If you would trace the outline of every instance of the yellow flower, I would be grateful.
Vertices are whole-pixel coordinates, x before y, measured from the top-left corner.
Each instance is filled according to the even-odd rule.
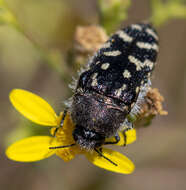
[[[110,149],[102,148],[102,156],[95,151],[88,151],[83,149],[76,145],[70,147],[51,149],[50,147],[67,146],[75,143],[73,138],[72,133],[75,127],[69,115],[66,116],[64,122],[63,127],[58,129],[55,138],[53,135],[55,130],[59,125],[62,117],[62,113],[58,116],[53,109],[45,100],[38,96],[30,92],[24,90],[18,89],[13,89],[10,94],[10,100],[13,105],[20,113],[33,122],[45,126],[51,126],[51,136],[34,136],[26,138],[16,142],[8,147],[6,151],[7,157],[12,160],[22,162],[32,162],[41,160],[49,157],[55,154],[61,158],[65,161],[69,161],[74,158],[78,154],[84,154],[89,161],[95,165],[104,169],[119,173],[128,174],[132,173],[135,167],[133,163],[125,156],[118,152],[114,151]],[[127,140],[126,144],[130,144],[136,140],[136,131],[133,129],[126,132]],[[121,146],[126,143],[122,133],[119,133],[121,140],[115,145]],[[110,138],[105,140],[110,142],[115,138]]]

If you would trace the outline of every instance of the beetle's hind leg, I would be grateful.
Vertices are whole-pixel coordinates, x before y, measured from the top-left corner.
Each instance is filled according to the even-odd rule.
[[[132,130],[134,128],[132,122],[128,121],[128,119],[125,119],[124,123],[121,125],[120,129],[120,133],[121,137],[119,138],[123,138],[123,146],[126,146],[127,142],[127,137],[126,133],[128,130]]]
[[[107,141],[103,144],[106,145],[118,144],[120,146],[126,146],[127,142],[127,137],[126,132],[129,130],[133,129],[133,124],[126,119],[124,123],[122,124],[120,128],[115,135],[114,138],[115,141],[111,140],[113,141]]]
[[[115,144],[116,144],[120,141],[120,137],[118,133],[116,133],[114,137],[115,139],[115,141],[105,142],[104,145]]]

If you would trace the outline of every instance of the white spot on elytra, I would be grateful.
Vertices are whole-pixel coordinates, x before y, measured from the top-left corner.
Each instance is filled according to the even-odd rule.
[[[128,56],[128,58],[130,62],[135,64],[136,66],[136,70],[139,71],[144,67],[146,66],[150,68],[150,70],[152,70],[154,65],[155,64],[151,61],[147,59],[143,62],[142,62],[134,57],[135,56]]]
[[[121,97],[122,90],[123,92],[126,88],[126,84],[123,84],[123,86],[115,91],[115,95],[119,97],[120,95]]]
[[[133,38],[123,31],[121,30],[120,30],[117,32],[115,33],[122,39],[123,39],[124,42],[132,42]]]
[[[126,84],[123,84],[122,88],[121,86],[121,90],[125,90],[126,88]]]
[[[137,59],[133,56],[129,55],[131,56],[128,56],[128,58],[130,62],[135,64],[136,66],[136,70],[139,71],[140,71],[142,66],[142,62],[141,61]]]
[[[135,24],[131,25],[132,28],[137,30],[142,31],[142,27],[141,26],[137,24]]]
[[[136,87],[136,93],[138,93],[140,88],[138,87]]]
[[[94,79],[91,84],[93,87],[98,85],[97,80],[98,79]]]
[[[145,60],[143,67],[144,66],[148,66],[152,71],[154,64],[154,63],[149,60]]]
[[[117,56],[121,54],[122,53],[118,50],[113,51],[105,52],[103,54],[107,56]]]
[[[83,90],[80,86],[79,89],[78,87],[76,91],[79,93],[82,93],[83,91]]]
[[[148,49],[148,50],[153,49],[157,51],[160,49],[158,47],[157,44],[153,43],[153,44],[141,42],[137,42],[136,44],[139,48]]]
[[[97,80],[97,78],[96,78],[98,74],[99,73],[94,73],[92,77],[92,81],[91,85],[93,86],[97,86],[98,85]]]
[[[101,69],[106,70],[109,68],[110,64],[109,63],[105,63],[101,65]]]
[[[131,77],[131,73],[127,70],[126,69],[123,73],[124,78],[130,78]]]
[[[156,33],[151,29],[147,28],[146,31],[148,34],[152,36],[157,40],[159,39]]]
[[[111,43],[109,42],[107,42],[103,44],[101,48],[109,48],[111,45]]]
[[[99,61],[97,61],[96,64],[97,65],[101,62]]]
[[[92,75],[92,79],[96,79],[96,78],[98,74],[99,73],[95,73]]]

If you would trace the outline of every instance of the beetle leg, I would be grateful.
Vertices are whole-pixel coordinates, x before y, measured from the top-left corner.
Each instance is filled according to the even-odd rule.
[[[116,135],[114,137],[116,141],[112,142],[106,142],[103,144],[107,145],[112,144],[116,144],[120,141],[120,137],[118,133],[116,133]]]
[[[55,137],[57,132],[59,128],[63,128],[64,121],[67,114],[68,110],[66,107],[63,113],[62,119],[61,119],[59,127],[56,128],[53,135]]]

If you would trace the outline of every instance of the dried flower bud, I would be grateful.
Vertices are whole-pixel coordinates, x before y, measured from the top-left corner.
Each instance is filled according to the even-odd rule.
[[[142,107],[140,115],[144,115],[142,116],[147,117],[150,115],[167,115],[168,113],[167,111],[163,110],[162,102],[164,101],[164,97],[162,96],[157,88],[150,88],[150,89],[147,94],[145,98],[145,102]]]
[[[75,34],[75,48],[79,53],[88,54],[92,54],[99,49],[104,42],[108,39],[108,37],[106,33],[102,27],[93,25],[91,26],[78,26],[76,31]]]

